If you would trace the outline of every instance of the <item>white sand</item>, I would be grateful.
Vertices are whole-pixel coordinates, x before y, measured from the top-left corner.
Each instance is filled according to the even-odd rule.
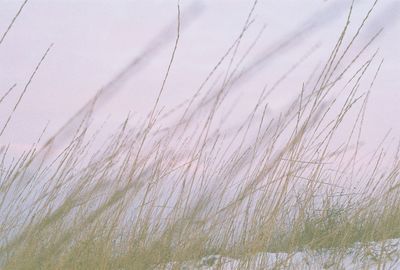
[[[214,255],[206,257],[198,262],[170,263],[165,266],[158,267],[155,269],[166,269],[170,270],[174,269],[189,270],[196,269],[207,270],[222,269],[226,270],[241,269],[400,269],[400,239],[391,239],[380,242],[358,243],[351,248],[338,250],[306,251],[301,251],[289,254],[287,253],[259,253],[251,257],[240,259],[236,259]]]

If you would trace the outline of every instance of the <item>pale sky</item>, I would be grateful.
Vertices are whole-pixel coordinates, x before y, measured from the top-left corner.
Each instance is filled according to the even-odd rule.
[[[0,108],[0,125],[4,124],[5,119],[41,56],[50,44],[54,43],[53,47],[23,99],[6,133],[0,139],[0,144],[10,143],[21,148],[34,141],[40,134],[46,123],[50,121],[48,135],[54,132],[104,85],[128,64],[135,56],[139,55],[151,40],[167,25],[177,18],[177,1],[168,0],[101,0],[31,0],[26,5],[11,31],[0,47],[0,97],[4,94],[12,84],[17,83],[16,89]],[[316,44],[320,44],[319,49],[297,70],[282,85],[271,99],[272,110],[280,111],[300,89],[302,84],[317,64],[326,60],[345,23],[348,8],[351,2],[347,0],[292,0],[282,1],[260,0],[255,12],[255,20],[245,38],[243,47],[250,44],[265,24],[265,31],[248,59],[248,64],[264,51],[270,49],[300,28],[306,22],[325,23],[320,27],[316,27],[286,51],[282,51],[269,61],[238,89],[241,96],[236,113],[244,112],[258,97],[258,93],[266,83],[272,84],[293,64]],[[188,25],[181,33],[177,54],[165,92],[161,100],[162,105],[172,106],[181,102],[192,94],[240,32],[253,1],[243,0],[212,0],[196,1],[180,0],[182,11],[193,2],[201,2],[202,12],[198,18],[189,24],[191,18],[184,18],[182,24]],[[400,0],[380,0],[354,47],[354,55],[380,27],[385,27],[384,33],[371,47],[367,56],[379,48],[378,59],[384,58],[384,64],[375,85],[369,104],[366,125],[367,138],[373,142],[379,140],[387,130],[393,129],[393,136],[400,136],[400,49]],[[120,92],[95,114],[100,122],[109,116],[111,122],[121,122],[129,111],[139,115],[145,115],[153,103],[162,81],[174,42],[169,42],[155,55],[146,59],[144,67],[123,86]],[[0,35],[4,32],[23,0],[0,0]],[[351,34],[355,31],[373,1],[367,0],[356,0],[352,19]]]

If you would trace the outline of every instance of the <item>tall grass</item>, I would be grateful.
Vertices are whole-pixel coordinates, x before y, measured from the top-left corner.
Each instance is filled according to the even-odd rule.
[[[0,179],[0,263],[2,269],[162,269],[170,262],[177,262],[176,267],[187,260],[199,260],[207,255],[218,254],[240,258],[245,262],[247,257],[258,252],[292,252],[305,249],[346,248],[356,243],[400,237],[399,178],[400,161],[398,147],[393,153],[380,145],[370,157],[360,156],[360,140],[369,94],[381,65],[376,53],[365,59],[365,55],[379,33],[351,57],[349,53],[371,12],[375,3],[355,33],[349,36],[351,9],[344,29],[322,69],[301,86],[301,92],[291,105],[277,117],[272,117],[268,110],[268,96],[280,83],[264,89],[250,114],[234,126],[224,125],[230,92],[241,81],[241,61],[238,48],[252,22],[253,7],[238,37],[215,66],[190,100],[168,112],[162,111],[157,104],[163,94],[169,71],[173,66],[174,54],[179,48],[179,21],[177,39],[163,83],[153,107],[144,121],[140,122],[127,118],[113,135],[101,141],[98,136],[103,130],[93,131],[90,127],[90,113],[85,117],[67,145],[60,152],[40,147],[42,138],[29,150],[16,159],[9,159],[8,148],[1,148]],[[346,188],[361,180],[361,184],[354,191]],[[19,101],[4,126],[3,131],[18,105]],[[244,264],[243,268],[263,267]]]

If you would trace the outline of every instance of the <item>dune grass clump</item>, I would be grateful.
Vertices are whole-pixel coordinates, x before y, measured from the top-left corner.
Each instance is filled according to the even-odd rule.
[[[191,99],[168,112],[159,109],[158,103],[163,93],[179,42],[179,19],[177,38],[168,68],[154,106],[142,122],[128,117],[114,134],[105,139],[98,139],[99,132],[90,128],[91,112],[82,119],[70,142],[60,151],[51,139],[43,145],[41,138],[30,150],[11,160],[7,146],[0,149],[0,264],[2,269],[162,269],[172,262],[179,264],[217,254],[242,259],[261,252],[294,252],[302,250],[342,249],[360,243],[400,237],[399,178],[400,161],[397,149],[393,153],[380,146],[366,161],[362,162],[360,138],[369,95],[381,65],[377,55],[365,56],[379,33],[371,38],[370,42],[350,56],[350,51],[372,9],[354,35],[348,35],[351,11],[344,29],[322,69],[306,82],[300,82],[300,93],[288,108],[276,116],[269,114],[267,97],[280,83],[264,89],[250,114],[234,126],[225,126],[226,109],[232,89],[245,77],[240,72],[242,63],[238,49],[252,21],[252,9],[239,36],[215,66]],[[23,95],[48,52],[47,50],[24,90]],[[356,181],[361,181],[360,188],[347,190]],[[11,119],[10,115],[3,129]]]

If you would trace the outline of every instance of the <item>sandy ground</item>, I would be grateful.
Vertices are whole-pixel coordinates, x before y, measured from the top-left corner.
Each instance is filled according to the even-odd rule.
[[[166,266],[156,267],[156,269],[166,269],[170,270],[175,269],[187,270],[192,269],[210,270],[219,269],[229,270],[238,269],[400,269],[400,239],[390,239],[382,242],[356,243],[352,248],[337,250],[305,251],[299,251],[291,254],[285,253],[259,253],[253,256],[241,259],[237,259],[215,255],[210,256],[203,258],[200,262],[170,263]]]

